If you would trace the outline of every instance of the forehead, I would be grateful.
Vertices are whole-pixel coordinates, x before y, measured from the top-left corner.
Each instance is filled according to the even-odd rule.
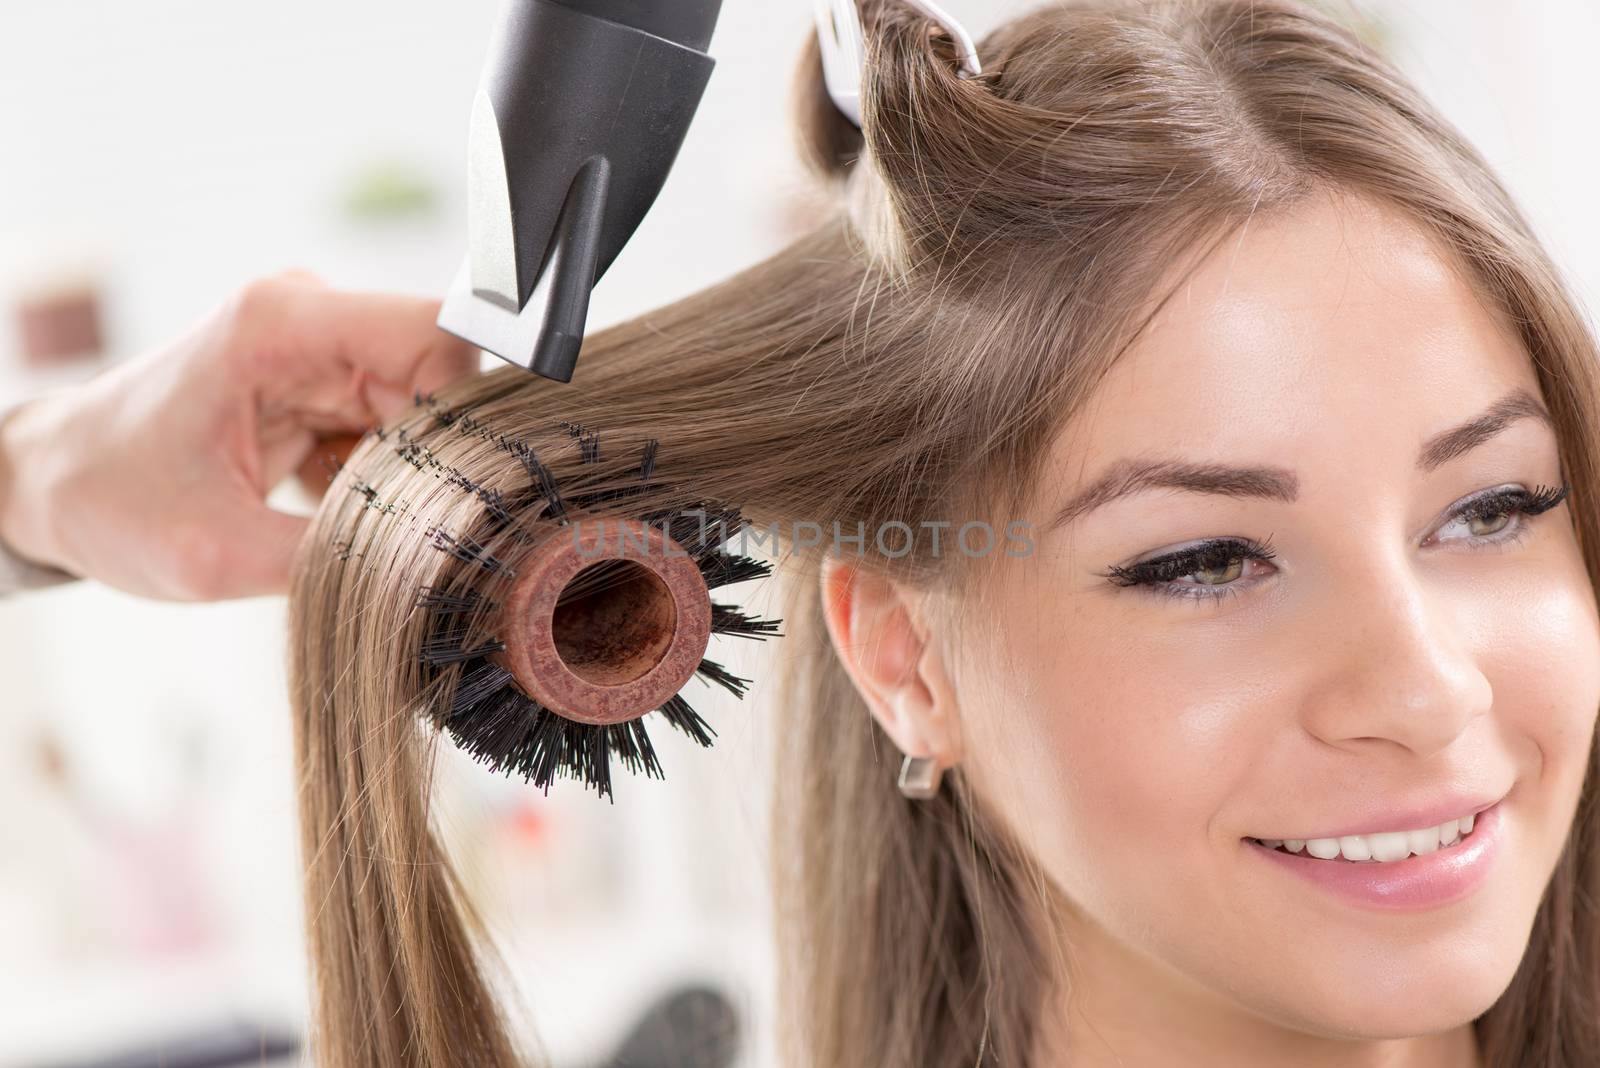
[[[1354,197],[1329,193],[1275,216],[1253,218],[1210,250],[1193,268],[1158,290],[1171,295],[1097,388],[1089,405],[1063,434],[1058,457],[1072,457],[1072,476],[1124,457],[1160,454],[1272,461],[1275,448],[1303,454],[1313,442],[1388,457],[1403,451],[1407,470],[1418,444],[1436,430],[1477,413],[1516,384],[1540,394],[1530,358],[1505,317],[1492,310],[1431,237],[1393,209]]]

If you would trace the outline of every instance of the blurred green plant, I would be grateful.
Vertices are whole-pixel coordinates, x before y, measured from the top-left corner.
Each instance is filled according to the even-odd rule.
[[[343,212],[350,218],[365,222],[379,222],[433,216],[439,203],[439,192],[431,178],[417,167],[399,160],[379,160],[366,165],[353,177],[342,199]]]

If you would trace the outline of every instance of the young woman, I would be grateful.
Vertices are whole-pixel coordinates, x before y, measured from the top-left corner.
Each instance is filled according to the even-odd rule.
[[[775,820],[784,1050],[793,1068],[1096,1065],[1578,1066],[1600,1057],[1594,728],[1600,688],[1596,345],[1551,263],[1485,162],[1378,55],[1315,10],[1287,0],[1168,0],[1051,4],[979,41],[983,77],[957,78],[950,42],[907,5],[866,3],[870,50],[863,139],[825,106],[814,49],[805,66],[805,142],[838,187],[840,211],[791,248],[707,291],[590,339],[581,384],[554,388],[511,367],[442,391],[396,435],[372,436],[349,459],[355,492],[330,492],[297,565],[292,644],[320,1065],[521,1064],[489,990],[441,847],[427,828],[427,738],[416,713],[458,678],[425,679],[412,654],[427,624],[414,595],[473,566],[418,531],[485,531],[486,487],[513,492],[528,476],[509,440],[559,459],[566,436],[557,418],[661,443],[661,487],[625,500],[633,513],[705,498],[738,503],[756,525],[867,531],[866,551],[835,541],[784,557],[786,695]],[[898,752],[937,778],[928,798],[897,790]],[[871,534],[889,527],[923,534],[885,552]],[[492,432],[464,435],[439,405]]]

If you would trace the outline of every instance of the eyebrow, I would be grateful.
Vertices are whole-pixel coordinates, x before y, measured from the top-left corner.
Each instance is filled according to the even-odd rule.
[[[1100,477],[1061,507],[1045,529],[1057,529],[1114,500],[1149,489],[1174,489],[1197,493],[1292,502],[1298,497],[1298,478],[1292,470],[1277,466],[1240,466],[1211,463],[1194,463],[1173,459],[1123,460],[1111,465]],[[1425,440],[1416,461],[1416,467],[1425,474],[1489,440],[1519,420],[1533,417],[1555,432],[1555,424],[1540,400],[1525,389],[1514,389],[1481,414]]]

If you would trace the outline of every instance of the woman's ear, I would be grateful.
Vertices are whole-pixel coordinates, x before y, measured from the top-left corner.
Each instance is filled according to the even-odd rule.
[[[833,647],[872,714],[905,756],[933,756],[941,769],[953,766],[960,758],[951,687],[936,644],[929,641],[918,612],[919,601],[912,590],[865,567],[829,555],[821,568],[823,610]]]

